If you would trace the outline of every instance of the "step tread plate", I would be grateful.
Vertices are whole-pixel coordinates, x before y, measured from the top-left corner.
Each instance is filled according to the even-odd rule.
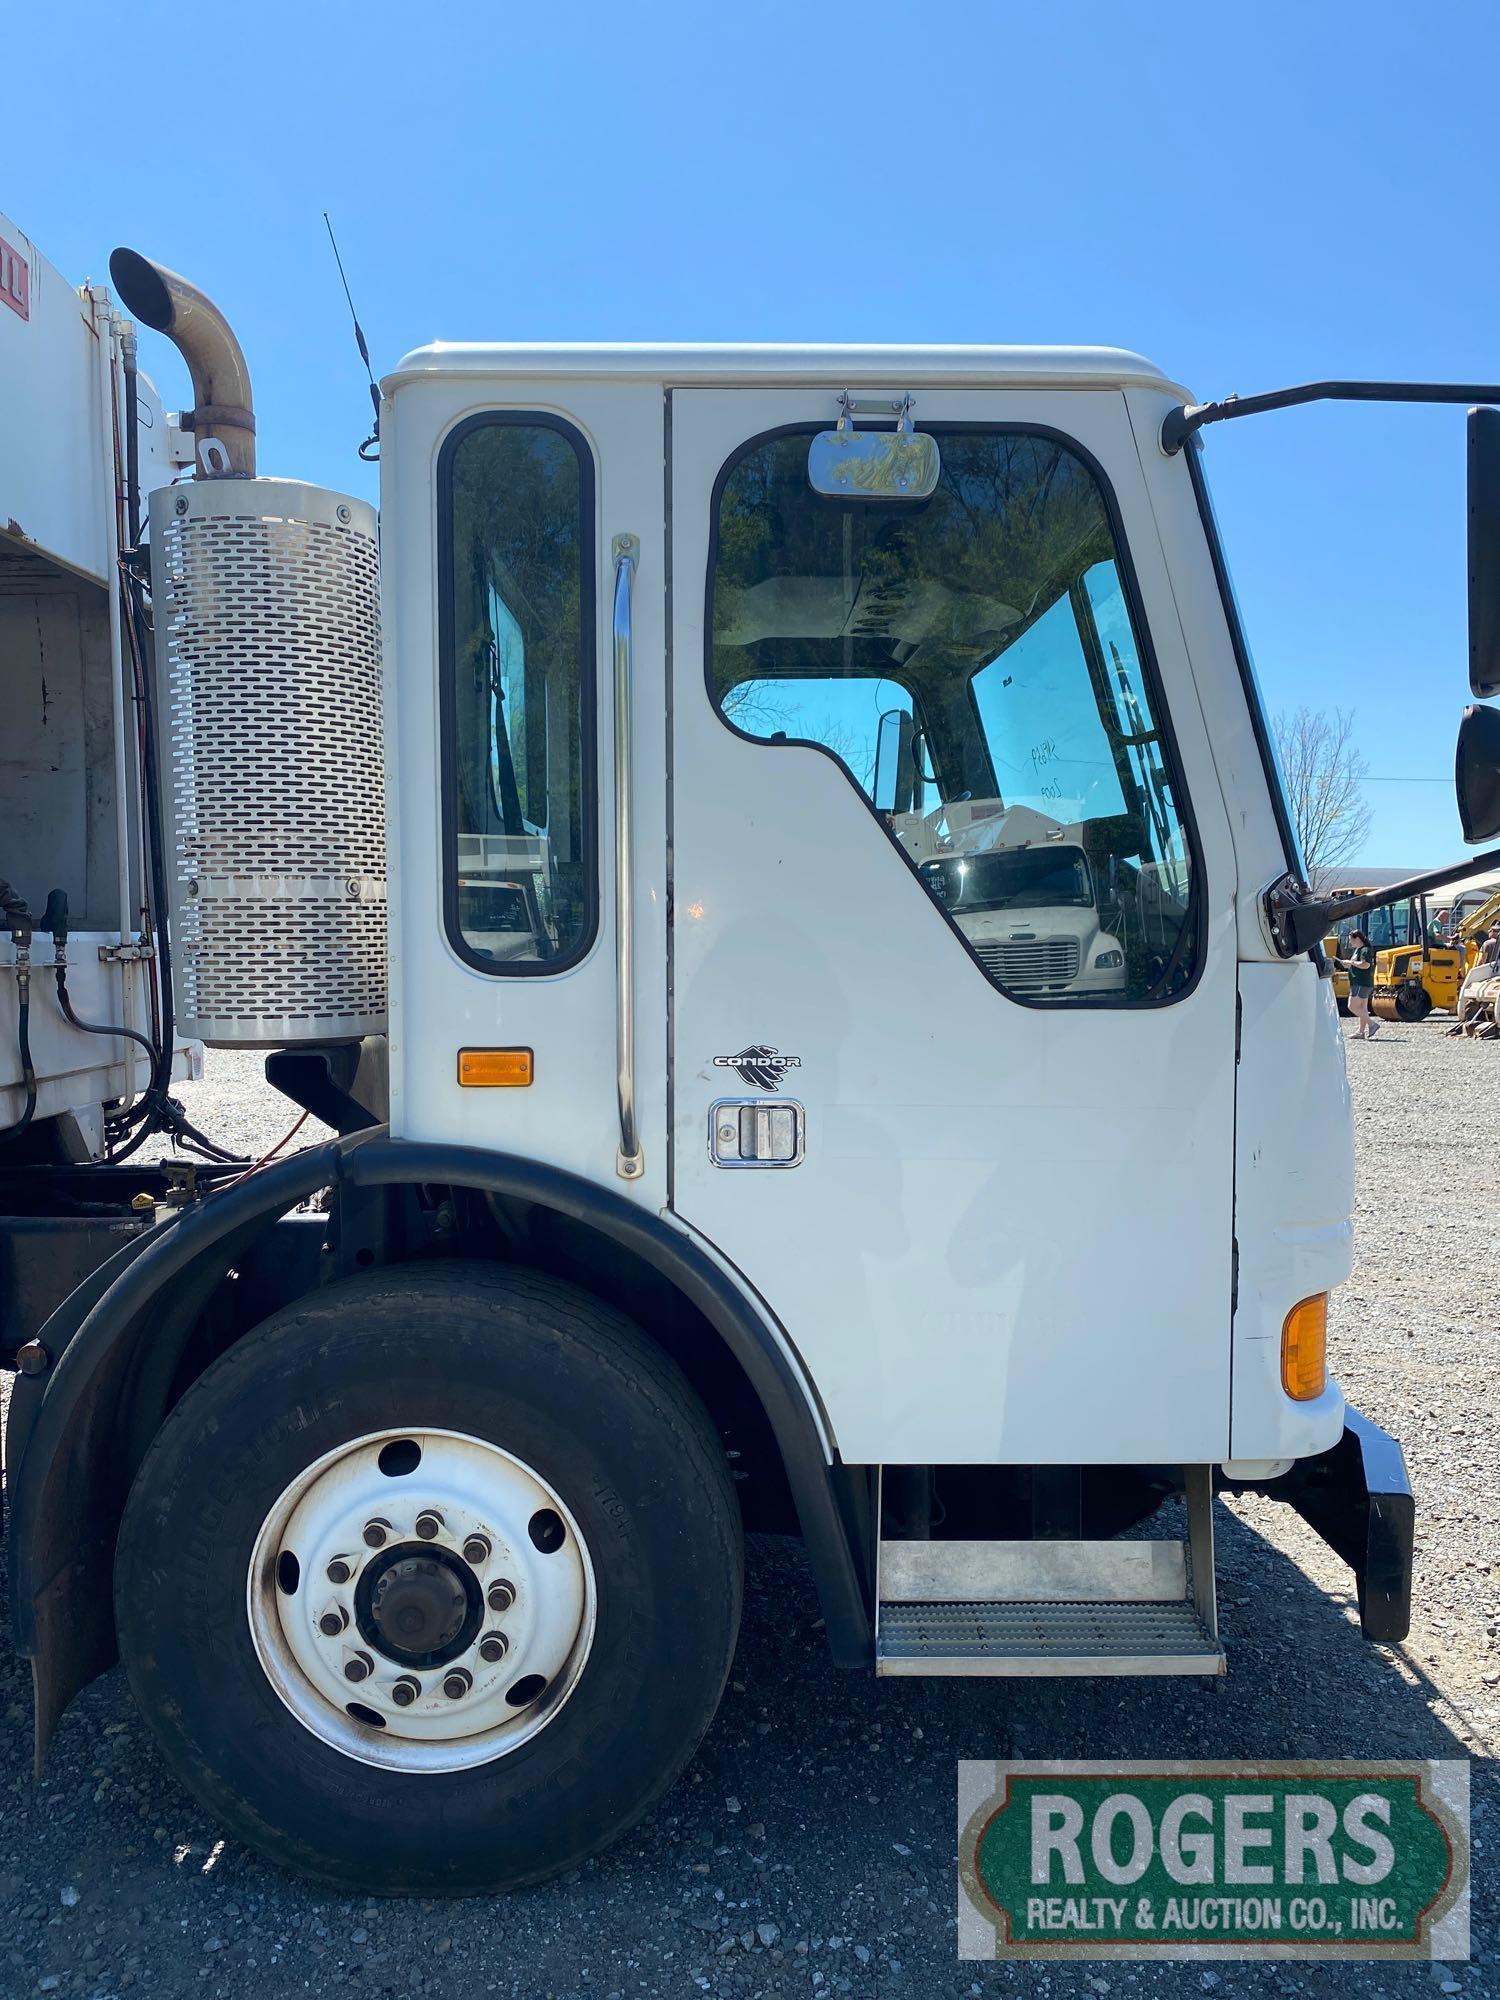
[[[877,1650],[877,1672],[882,1675],[1040,1676],[1223,1673],[1225,1655],[1190,1603],[1111,1603],[1044,1602],[882,1603]]]

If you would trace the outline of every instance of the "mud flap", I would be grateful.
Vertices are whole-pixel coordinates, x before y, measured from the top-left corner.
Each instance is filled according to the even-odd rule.
[[[1324,1541],[1350,1566],[1356,1577],[1362,1632],[1367,1639],[1386,1643],[1402,1641],[1409,1631],[1414,1537],[1414,1502],[1400,1443],[1352,1408],[1346,1408],[1344,1433],[1337,1444],[1318,1457],[1301,1461],[1265,1491],[1293,1506]]]

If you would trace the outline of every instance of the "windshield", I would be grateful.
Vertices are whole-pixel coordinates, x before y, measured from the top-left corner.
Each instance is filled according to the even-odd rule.
[[[946,857],[926,863],[920,871],[931,892],[947,907],[956,911],[1038,908],[1065,905],[1092,907],[1094,899],[1087,861],[1081,851],[1070,849],[1062,851],[1020,850]]]

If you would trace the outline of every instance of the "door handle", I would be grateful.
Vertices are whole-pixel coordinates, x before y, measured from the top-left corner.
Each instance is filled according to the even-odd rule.
[[[639,562],[639,540],[632,533],[614,535],[613,649],[617,995],[617,1077],[619,1136],[616,1173],[629,1181],[643,1176],[644,1160],[637,1129],[634,1080],[633,838],[632,758],[631,753],[633,651],[632,615],[634,574]]]
[[[759,1167],[786,1168],[801,1165],[805,1150],[805,1110],[800,1102],[779,1098],[725,1099],[715,1102],[709,1110],[709,1155],[712,1165],[729,1168]]]

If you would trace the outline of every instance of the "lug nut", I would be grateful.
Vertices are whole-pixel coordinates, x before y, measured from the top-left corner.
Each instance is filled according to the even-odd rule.
[[[394,1683],[391,1690],[391,1698],[396,1705],[403,1707],[411,1705],[421,1694],[421,1684],[412,1676],[403,1676]]]
[[[454,1668],[447,1673],[442,1684],[444,1694],[450,1699],[457,1700],[465,1696],[472,1686],[472,1676],[465,1668]]]
[[[347,1583],[353,1574],[353,1565],[351,1559],[342,1555],[332,1558],[327,1567],[326,1574],[329,1581],[337,1585]]]
[[[509,1649],[508,1637],[502,1632],[496,1631],[487,1634],[480,1640],[479,1651],[481,1658],[487,1662],[496,1662],[504,1658]]]
[[[348,1613],[340,1606],[335,1605],[330,1607],[319,1617],[319,1629],[326,1636],[331,1637],[338,1636],[348,1624]]]
[[[361,1651],[352,1655],[346,1662],[344,1668],[345,1678],[353,1682],[361,1682],[369,1676],[373,1670],[373,1661],[369,1655]]]
[[[368,1547],[377,1549],[383,1546],[392,1531],[391,1525],[388,1521],[377,1517],[367,1522],[363,1531],[363,1540]]]
[[[418,1515],[415,1524],[415,1532],[420,1539],[427,1540],[435,1539],[442,1529],[443,1519],[441,1513],[434,1509],[426,1509]]]
[[[515,1601],[516,1593],[514,1585],[506,1579],[498,1579],[489,1585],[486,1600],[490,1610],[500,1613],[508,1610]]]
[[[481,1534],[471,1534],[463,1543],[463,1555],[472,1567],[480,1567],[488,1560],[491,1550],[491,1545],[487,1537]]]

